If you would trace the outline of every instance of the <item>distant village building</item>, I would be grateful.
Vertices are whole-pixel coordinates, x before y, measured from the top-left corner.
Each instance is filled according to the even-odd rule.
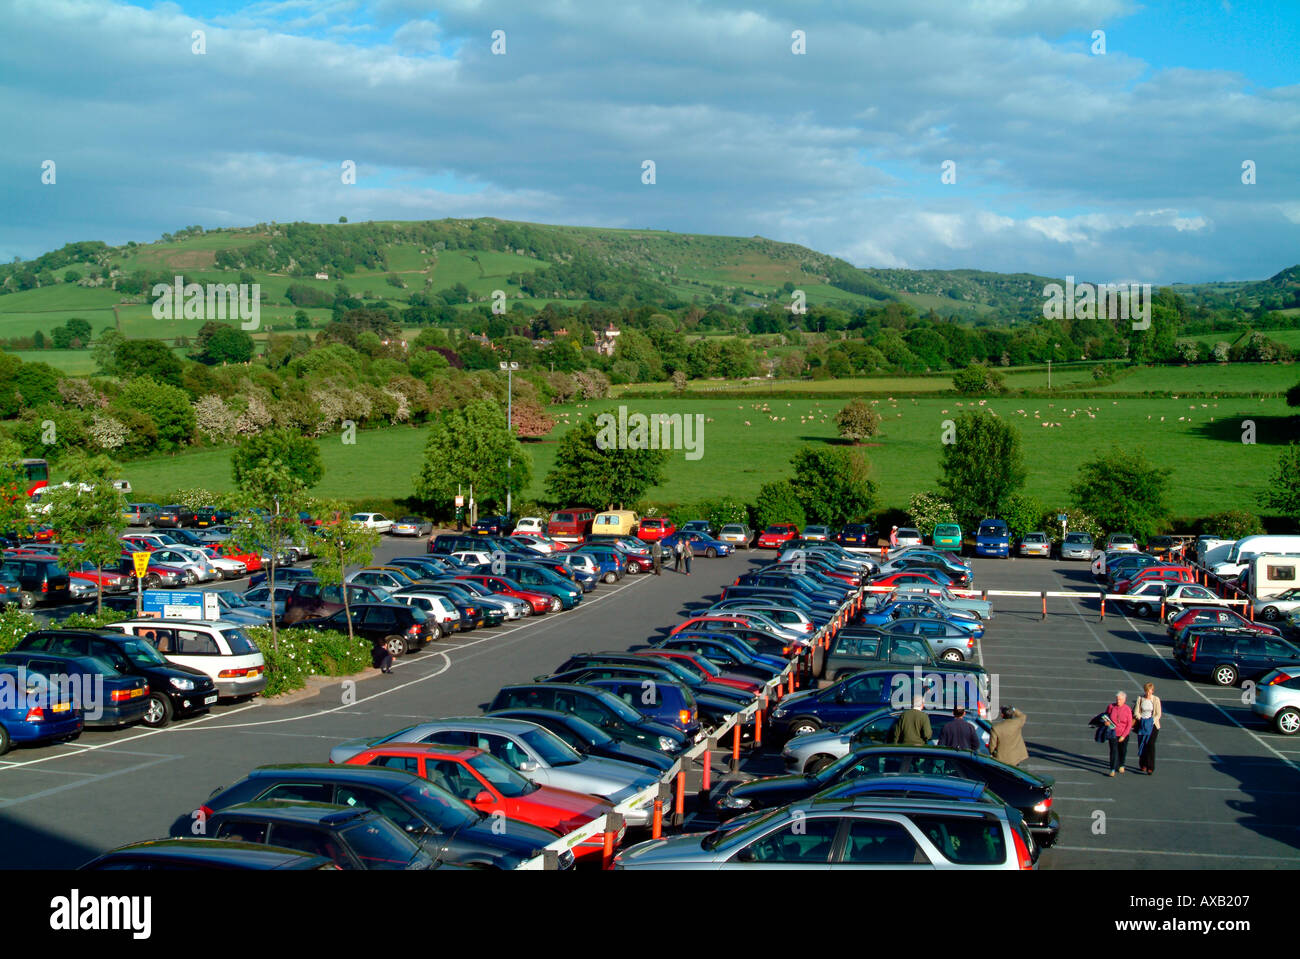
[[[621,332],[611,323],[597,338],[595,350],[599,355],[610,356],[614,354],[615,346],[617,339]]]
[[[469,340],[486,348],[492,349],[494,348],[489,338],[486,334],[474,334],[470,333],[468,337]]]
[[[329,280],[329,275],[325,272],[317,272],[315,275],[315,279],[320,280]]]

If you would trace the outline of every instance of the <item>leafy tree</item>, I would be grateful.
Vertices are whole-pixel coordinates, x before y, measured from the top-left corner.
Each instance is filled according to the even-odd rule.
[[[295,481],[289,487],[309,489],[319,483],[325,472],[319,446],[314,442],[287,429],[272,429],[246,439],[233,453],[231,459],[232,477],[236,486],[242,487],[248,482],[261,476],[263,484],[268,470],[274,473],[282,470]]]
[[[803,515],[809,520],[834,526],[862,520],[876,507],[876,486],[869,476],[870,464],[860,451],[803,446],[795,453],[791,461],[795,471],[791,484],[800,502]]]
[[[1044,514],[1044,508],[1041,502],[1023,491],[1016,491],[1008,496],[1001,508],[1000,515],[1007,523],[1011,535],[1017,537],[1022,536],[1026,533],[1043,530],[1042,521]]]
[[[597,442],[601,429],[597,414],[584,419],[564,435],[560,442],[555,465],[546,478],[547,493],[553,499],[564,503],[621,508],[636,501],[650,488],[662,482],[668,456],[667,451],[647,449],[622,449],[617,444],[602,450]]]
[[[324,521],[327,532],[321,534],[321,553],[311,564],[312,572],[322,584],[344,586],[347,569],[352,566],[366,566],[372,562],[374,550],[380,543],[380,534],[375,530],[349,520],[349,506],[341,501],[322,501],[313,505],[313,515],[336,518]],[[347,588],[342,588],[349,638],[353,638],[354,634]]]
[[[424,451],[424,459],[414,481],[416,496],[432,509],[447,509],[459,487],[467,491],[473,485],[475,500],[504,505],[507,491],[522,492],[531,479],[531,458],[515,436],[511,435],[506,426],[506,412],[499,404],[486,400],[476,400],[460,408],[445,411],[431,424]]]
[[[1116,447],[1081,466],[1077,479],[1071,488],[1071,495],[1076,506],[1095,517],[1105,530],[1129,532],[1141,541],[1158,532],[1169,514],[1165,498],[1169,480],[1166,473],[1148,462],[1141,453]]]
[[[127,526],[121,515],[126,499],[113,485],[113,477],[118,471],[115,463],[103,456],[89,456],[75,449],[61,460],[61,465],[69,477],[69,485],[51,487],[42,499],[42,506],[49,505],[45,517],[63,547],[62,555],[72,557],[66,568],[75,568],[84,563],[93,563],[98,574],[102,575],[103,566],[116,564],[123,552],[120,538]],[[102,588],[96,588],[97,615],[103,615]]]
[[[38,329],[33,333],[33,348],[36,350],[42,350],[46,348],[46,338],[43,332]]]
[[[531,401],[514,402],[511,413],[512,423],[515,434],[520,437],[539,438],[548,435],[555,426],[555,420],[536,403]]]
[[[114,402],[114,409],[126,415],[132,413],[147,416],[155,426],[159,445],[164,449],[172,449],[187,443],[195,432],[196,418],[187,393],[179,387],[157,381],[150,377],[142,376],[129,381]]]
[[[1026,475],[1018,432],[1012,425],[990,413],[962,412],[955,419],[955,442],[944,444],[941,451],[939,493],[951,504],[963,526],[970,527],[984,517],[998,515],[1010,495],[1022,486]]]
[[[850,440],[856,445],[865,439],[875,435],[881,423],[881,417],[871,405],[862,400],[854,400],[841,409],[836,415],[835,420],[840,436]]]
[[[209,321],[201,327],[196,338],[195,349],[190,356],[200,362],[211,365],[238,363],[245,363],[252,359],[254,351],[254,342],[251,336],[245,331],[223,323]]]
[[[671,379],[673,391],[678,394],[682,394],[686,391],[688,380],[687,374],[682,370],[679,369],[672,373]]]
[[[110,327],[103,331],[92,349],[92,355],[100,373],[107,375],[117,375],[117,352],[120,346],[126,342],[126,338],[115,329]]]
[[[1226,539],[1239,539],[1246,536],[1264,533],[1264,528],[1258,515],[1244,510],[1227,510],[1208,517],[1204,525],[1204,529]]]
[[[1259,502],[1262,506],[1276,510],[1282,515],[1296,521],[1300,521],[1300,446],[1292,441],[1281,453],[1272,477],[1259,496]]]
[[[933,492],[918,492],[911,497],[907,511],[912,525],[924,536],[932,536],[935,527],[940,524],[957,522],[956,514],[951,504]]]
[[[299,309],[294,312],[294,320],[295,328],[301,330],[311,329],[311,321],[309,315],[303,310]]]
[[[182,385],[183,365],[170,348],[158,340],[123,339],[114,346],[113,373],[125,379],[147,377],[159,383],[177,387]]]
[[[956,371],[952,378],[954,389],[959,393],[967,395],[988,394],[996,394],[1004,392],[1006,388],[1002,375],[995,370],[982,364],[971,364],[963,369]]]
[[[802,529],[806,522],[801,500],[791,480],[780,480],[764,484],[760,489],[755,504],[755,526],[760,530],[773,523],[792,523]]]

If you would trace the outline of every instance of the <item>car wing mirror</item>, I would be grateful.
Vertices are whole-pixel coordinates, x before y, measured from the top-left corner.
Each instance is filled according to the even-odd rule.
[[[755,861],[755,857],[753,851],[750,849],[744,849],[739,852],[736,857],[736,861],[744,863],[751,863]]]
[[[531,761],[523,761],[518,767],[518,771],[526,773],[536,771],[539,767],[538,763]]]
[[[494,802],[493,794],[486,790],[481,790],[474,798],[473,802],[477,804],[489,804]]]

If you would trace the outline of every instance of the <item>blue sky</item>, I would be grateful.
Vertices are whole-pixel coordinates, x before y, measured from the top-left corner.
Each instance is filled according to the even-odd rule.
[[[7,30],[0,37],[0,174],[8,185],[0,212],[0,257],[30,257],[74,240],[146,241],[184,225],[231,226],[270,221],[494,216],[508,219],[768,237],[800,243],[864,266],[983,269],[1142,282],[1260,279],[1300,261],[1300,2],[1135,2],[1127,0],[786,0],[568,0],[536,4],[507,0],[315,0],[128,3],[93,0],[0,0]],[[56,184],[41,184],[41,162],[56,161]],[[339,182],[344,160],[357,163],[357,183]],[[657,164],[654,185],[640,182],[645,159]],[[493,30],[505,30],[505,54],[491,52]],[[806,54],[790,51],[794,30],[805,31]],[[193,30],[205,31],[206,54],[192,53]],[[1092,53],[1094,30],[1105,31],[1105,55]],[[1256,166],[1256,184],[1240,182],[1245,160]],[[956,163],[956,183],[941,182],[944,161]]]

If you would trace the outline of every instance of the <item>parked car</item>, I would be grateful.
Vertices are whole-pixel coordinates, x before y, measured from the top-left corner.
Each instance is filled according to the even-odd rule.
[[[759,535],[756,542],[757,548],[770,549],[779,549],[782,545],[798,536],[798,529],[791,523],[778,523],[767,526]]]
[[[664,550],[675,550],[678,542],[689,542],[694,556],[698,558],[702,556],[710,558],[730,555],[733,550],[732,545],[722,540],[713,538],[707,534],[696,531],[682,530],[663,538]]]
[[[643,768],[619,761],[584,757],[546,729],[533,723],[486,717],[450,717],[422,723],[383,737],[351,740],[333,748],[329,756],[334,763],[345,763],[353,756],[367,749],[404,743],[435,743],[445,746],[472,747],[486,751],[534,782],[605,798],[617,804],[626,802],[655,783],[658,778]],[[627,816],[628,826],[649,825],[651,801],[635,801]]]
[[[745,524],[724,524],[719,532],[718,539],[729,544],[734,548],[742,547],[747,550],[751,549],[753,537],[752,531]]]
[[[1010,556],[1010,533],[1006,522],[998,518],[987,518],[980,521],[974,534],[973,543],[973,552],[975,556],[1007,558]]]
[[[265,584],[248,589],[242,594],[245,602],[250,605],[264,610],[278,621],[283,617],[286,602],[292,591],[292,585],[281,585],[277,582],[273,597],[270,586]]]
[[[1022,536],[1018,545],[1018,554],[1025,557],[1034,556],[1050,558],[1051,552],[1051,543],[1046,533],[1041,531],[1027,533]]]
[[[132,843],[116,848],[84,864],[79,869],[89,871],[178,871],[192,873],[196,871],[265,870],[333,870],[339,868],[333,859],[323,856],[307,854],[295,849],[269,845],[194,837],[182,839],[159,839]]]
[[[1172,618],[1167,619],[1167,633],[1172,642],[1178,633],[1192,626],[1211,625],[1236,628],[1280,637],[1281,632],[1277,627],[1249,620],[1234,610],[1223,606],[1198,607],[1194,606],[1183,611]]]
[[[1114,533],[1107,537],[1104,549],[1108,551],[1112,550],[1124,552],[1140,552],[1136,539],[1132,535],[1125,533]]]
[[[148,700],[142,719],[146,726],[161,728],[176,718],[185,718],[207,712],[218,700],[214,681],[205,673],[191,667],[170,663],[147,641],[110,630],[54,629],[29,632],[14,648],[16,652],[47,653],[70,657],[93,657],[107,662],[122,675],[142,677],[148,688]]]
[[[962,542],[962,531],[960,525],[953,523],[942,523],[936,525],[932,536],[932,543],[934,548],[960,554]]]
[[[304,619],[325,617],[343,609],[343,586],[335,584],[324,585],[313,579],[294,582],[286,603],[285,611],[283,615],[284,625],[288,626]],[[363,603],[381,603],[388,601],[388,593],[370,586],[347,584],[348,605]]]
[[[1269,721],[1280,734],[1290,736],[1300,733],[1300,670],[1276,669],[1260,678],[1257,684],[1253,712]]]
[[[341,610],[324,617],[301,620],[285,628],[348,632],[347,618],[350,613],[353,632],[371,641],[374,646],[384,648],[394,657],[417,651],[442,636],[441,626],[417,607],[393,602],[350,604],[349,610]]]
[[[1227,687],[1238,686],[1242,680],[1257,680],[1276,669],[1300,671],[1300,649],[1279,637],[1258,635],[1241,629],[1193,633],[1186,644],[1174,649],[1175,660],[1187,675],[1194,678],[1207,678],[1217,685]]]
[[[681,532],[696,533],[700,533],[706,536],[713,536],[712,524],[707,519],[694,519],[683,524],[681,528]]]
[[[17,556],[6,555],[0,563],[0,568],[19,584],[19,605],[24,609],[31,609],[38,605],[55,605],[67,602],[71,599],[69,575],[59,565],[58,560],[52,557],[35,555]]]
[[[779,808],[740,827],[707,833],[690,833],[636,844],[615,855],[614,869],[832,869],[836,868],[893,870],[910,868],[1030,870],[1036,868],[1037,849],[1020,815],[1004,806],[939,799],[886,799],[859,797],[844,799],[813,799]]]
[[[806,525],[802,533],[803,540],[822,542],[827,541],[831,538],[832,532],[829,526],[822,525]]]
[[[182,524],[182,517],[186,510],[180,503],[160,507],[154,512],[150,520],[150,525],[154,528],[179,528]]]
[[[523,517],[518,521],[511,535],[529,534],[533,535],[546,536],[548,533],[548,521],[543,517]]]
[[[343,765],[341,759],[338,763],[265,765],[254,769],[238,782],[215,791],[194,813],[182,815],[170,827],[171,836],[189,836],[199,816],[209,823],[215,814],[241,803],[272,800],[335,804],[350,808],[363,807],[388,818],[441,862],[511,870],[541,854],[542,849],[554,839],[553,833],[521,822],[504,831],[494,828],[495,822],[433,784],[402,770],[380,767]],[[559,855],[561,869],[572,868],[573,856],[567,849]]]
[[[121,514],[129,526],[150,526],[155,515],[161,508],[158,504],[148,503],[128,503]]]
[[[686,736],[673,727],[647,719],[616,696],[606,691],[576,684],[537,683],[530,685],[509,685],[502,688],[487,707],[488,712],[511,708],[539,708],[571,712],[606,730],[613,736],[672,755],[680,752],[688,742]]]
[[[832,639],[829,649],[815,648],[811,660],[813,676],[833,682],[854,672],[886,664],[908,666],[918,665],[948,671],[968,671],[978,674],[987,693],[988,677],[983,667],[964,662],[965,654],[948,655],[931,644],[928,637],[892,633],[855,627],[842,630]]]
[[[611,735],[601,727],[571,713],[533,708],[510,708],[488,712],[486,716],[534,723],[547,729],[584,756],[618,760],[647,768],[662,774],[672,768],[674,760],[660,751],[621,740]]]
[[[393,595],[392,600],[408,606],[416,607],[423,611],[430,624],[430,630],[435,640],[444,638],[459,629],[460,621],[459,612],[451,599],[437,593],[427,592],[414,593],[408,592],[401,592]]]
[[[677,531],[676,525],[668,517],[642,517],[638,524],[636,532],[637,537],[646,542],[652,542],[656,540],[661,540]]]
[[[1269,597],[1255,600],[1253,605],[1255,614],[1268,622],[1275,622],[1285,619],[1290,614],[1300,609],[1300,587],[1295,587]]]
[[[186,666],[204,673],[214,681],[219,697],[233,699],[253,696],[265,689],[267,680],[264,657],[254,641],[236,624],[178,619],[134,619],[111,624],[107,629],[120,632],[146,640],[171,663]]]
[[[350,515],[349,521],[382,534],[391,532],[394,522],[380,513],[360,512]]]
[[[73,656],[35,650],[13,650],[0,656],[0,671],[8,666],[21,667],[29,673],[38,674],[51,682],[58,678],[56,685],[71,684],[73,705],[80,708],[85,728],[117,729],[141,721],[146,712],[150,693],[148,681],[140,675],[120,672],[109,660],[93,656]]]
[[[1085,532],[1066,532],[1060,547],[1060,559],[1065,560],[1091,560],[1095,549],[1092,537]]]
[[[380,766],[400,769],[427,780],[461,800],[481,814],[500,817],[510,824],[524,823],[553,832],[557,838],[569,834],[604,816],[614,808],[610,800],[534,782],[486,751],[477,748],[423,743],[381,744],[347,759],[349,765]],[[600,856],[603,851],[604,836],[598,832],[573,848],[576,855]]]
[[[506,537],[513,528],[513,519],[508,516],[495,515],[480,518],[471,528],[473,534]]]
[[[433,530],[433,523],[429,520],[409,515],[398,518],[393,524],[390,530],[391,535],[398,536],[422,536],[431,535]]]
[[[0,663],[0,755],[4,755],[15,745],[37,745],[48,742],[76,740],[84,728],[83,710],[68,688],[51,682],[52,675],[38,671],[27,663],[19,664]],[[53,675],[59,675],[56,667]]]
[[[846,547],[869,548],[875,545],[876,536],[872,529],[866,524],[851,523],[845,525],[835,537],[835,543]]]
[[[277,590],[282,586],[291,589],[296,582],[315,579],[315,574],[310,567],[276,567],[276,584]],[[250,589],[268,584],[268,572],[260,572],[249,576],[247,588]]]

